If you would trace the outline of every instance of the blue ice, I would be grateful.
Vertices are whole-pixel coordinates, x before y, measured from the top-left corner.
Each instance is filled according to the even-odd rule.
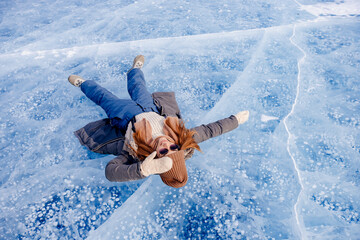
[[[144,0],[72,1],[5,1],[0,3],[0,239],[359,239],[360,223],[360,3],[356,0],[265,0],[175,1]],[[201,144],[203,153],[198,153],[188,162],[189,182],[183,189],[172,189],[162,183],[157,175],[137,182],[111,183],[104,177],[104,169],[111,156],[92,153],[80,145],[72,133],[86,123],[106,117],[103,111],[67,82],[68,75],[75,74],[97,81],[120,97],[127,98],[125,75],[135,55],[142,53],[147,57],[144,71],[150,91],[175,91],[184,118],[189,127],[213,121],[244,110],[250,110],[250,120],[232,132]]]

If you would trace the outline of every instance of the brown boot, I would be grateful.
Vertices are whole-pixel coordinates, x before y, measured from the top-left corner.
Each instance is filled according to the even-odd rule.
[[[79,76],[75,75],[71,75],[68,77],[68,81],[73,85],[77,87],[81,87],[80,86],[85,80]]]
[[[130,72],[132,69],[136,68],[141,69],[143,66],[145,61],[145,57],[143,55],[139,55],[135,57],[133,61],[133,64],[131,68],[128,72]]]

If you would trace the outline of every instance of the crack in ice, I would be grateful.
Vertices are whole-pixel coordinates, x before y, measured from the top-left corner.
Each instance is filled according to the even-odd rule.
[[[301,187],[300,191],[298,195],[297,200],[294,206],[294,210],[296,221],[296,223],[299,229],[300,233],[300,238],[303,239],[307,239],[305,234],[305,230],[303,225],[303,221],[302,223],[299,218],[298,207],[299,202],[303,193],[304,187],[302,177],[299,169],[294,157],[291,152],[290,147],[291,140],[294,138],[289,129],[287,123],[288,118],[294,113],[295,105],[296,107],[300,91],[301,71],[301,65],[304,61],[306,57],[306,54],[304,50],[292,40],[295,36],[296,28],[296,23],[293,28],[293,33],[291,37],[289,39],[292,44],[301,51],[303,55],[301,59],[299,60],[298,61],[297,66],[298,70],[297,81],[296,94],[295,99],[290,112],[289,113],[284,119],[284,125],[288,135],[287,144],[287,150],[292,160],[294,167],[294,168],[297,173],[298,180]]]
[[[23,56],[38,56],[38,58],[43,58],[45,55],[50,54],[55,56],[59,56],[59,54],[66,55],[69,57],[72,57],[78,53],[85,50],[89,51],[94,50],[94,51],[110,49],[110,51],[116,48],[121,47],[125,49],[132,46],[141,47],[144,45],[149,45],[153,47],[160,45],[167,41],[182,40],[201,40],[211,38],[218,38],[236,36],[240,36],[244,34],[244,33],[248,33],[260,31],[264,31],[272,29],[278,29],[290,26],[293,24],[286,24],[284,25],[273,26],[267,27],[263,27],[248,29],[229,31],[209,33],[189,35],[182,36],[166,37],[151,38],[126,41],[118,42],[111,42],[97,43],[70,47],[38,50],[28,49],[24,47],[19,49],[14,52],[4,53],[0,53],[0,58],[16,57]]]

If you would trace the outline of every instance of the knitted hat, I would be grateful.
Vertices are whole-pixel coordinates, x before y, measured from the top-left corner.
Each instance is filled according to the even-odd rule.
[[[173,167],[168,171],[164,173],[160,174],[160,176],[163,182],[167,185],[171,187],[178,188],[185,186],[187,182],[188,178],[185,162],[184,155],[184,150],[179,151],[166,156],[169,157],[173,160]]]

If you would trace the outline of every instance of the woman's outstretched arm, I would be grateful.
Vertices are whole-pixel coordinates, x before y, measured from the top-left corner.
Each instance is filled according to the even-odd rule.
[[[247,121],[249,116],[249,112],[248,111],[245,111],[241,112],[237,113],[239,114],[231,115],[230,117],[222,119],[212,123],[206,124],[201,125],[191,129],[192,130],[194,130],[198,133],[193,136],[193,137],[197,143],[200,143],[209,139],[223,134],[231,131],[235,129],[241,124],[242,124]]]

